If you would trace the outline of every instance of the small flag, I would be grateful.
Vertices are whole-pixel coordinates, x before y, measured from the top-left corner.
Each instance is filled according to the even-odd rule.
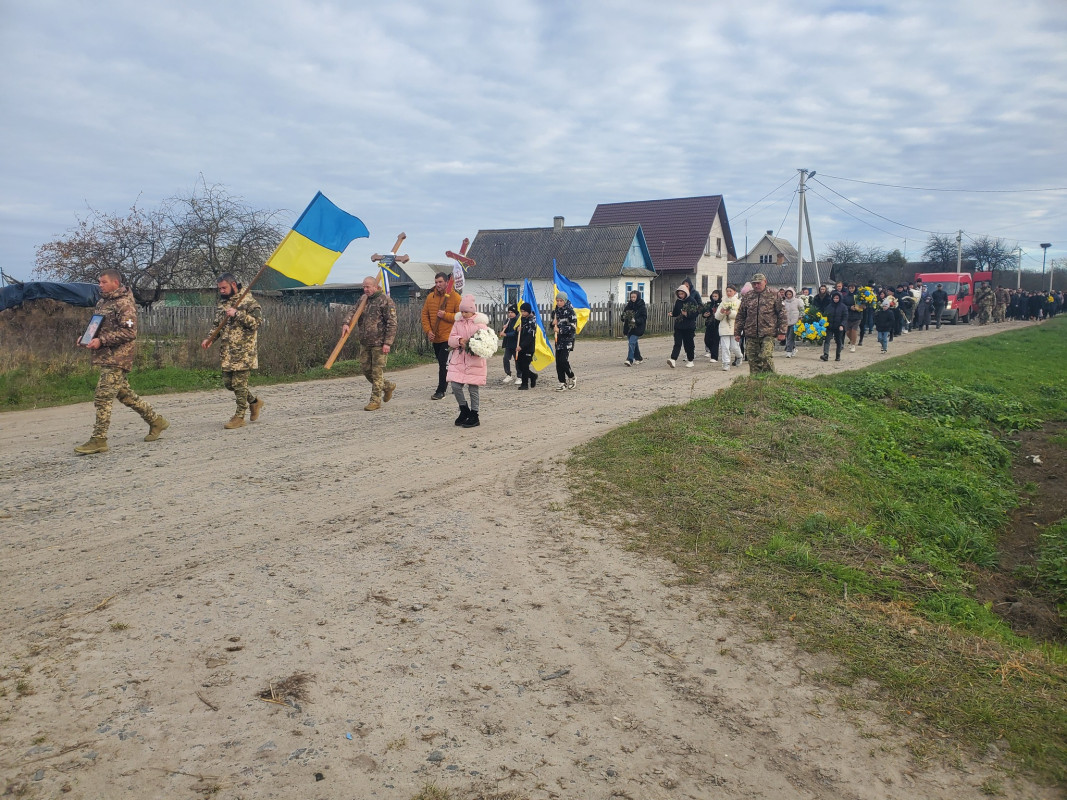
[[[526,279],[524,285],[522,302],[527,303],[532,307],[537,327],[534,356],[530,367],[538,372],[553,363],[555,359],[554,352],[545,333],[545,328],[537,304],[536,298],[531,281]]]
[[[566,294],[576,314],[576,333],[580,333],[587,323],[590,316],[590,304],[584,290],[576,283],[563,276],[557,269],[555,259],[553,259],[554,285],[554,291],[553,298],[561,292]]]
[[[319,191],[293,227],[266,262],[268,266],[285,276],[306,285],[318,285],[323,283],[333,265],[352,240],[369,236],[369,231],[361,220],[340,209]]]

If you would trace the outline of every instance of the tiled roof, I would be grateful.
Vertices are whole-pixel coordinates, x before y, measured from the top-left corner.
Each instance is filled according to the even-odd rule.
[[[476,261],[476,265],[467,271],[467,278],[473,280],[528,279],[552,279],[554,258],[560,272],[571,279],[621,276],[630,247],[636,235],[643,242],[640,226],[636,223],[624,224],[493,230],[479,230],[467,255]]]
[[[732,259],[736,254],[722,195],[602,204],[597,205],[589,225],[597,225],[635,222],[641,224],[656,272],[693,273],[705,249],[715,216],[719,215],[724,237],[724,255]]]

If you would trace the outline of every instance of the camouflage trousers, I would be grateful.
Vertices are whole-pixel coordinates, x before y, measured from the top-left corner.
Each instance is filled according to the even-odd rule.
[[[979,325],[984,325],[989,323],[991,319],[991,307],[983,305],[979,307],[977,315],[977,321]]]
[[[127,371],[117,367],[104,366],[101,370],[94,398],[96,417],[92,434],[92,438],[106,438],[110,424],[113,401],[117,398],[120,402],[138,413],[149,425],[158,417],[151,405],[133,392],[129,385]]]
[[[774,373],[773,356],[773,350],[776,339],[772,336],[764,337],[746,337],[746,356],[748,360],[750,374],[756,374],[766,372]]]
[[[372,386],[371,400],[380,400],[385,387],[384,371],[388,358],[387,354],[383,353],[381,347],[375,347],[361,346],[360,355],[360,360],[363,373]]]
[[[1006,305],[999,304],[994,307],[993,314],[993,322],[997,323],[1004,322],[1006,317]]]
[[[251,370],[237,370],[229,371],[223,370],[222,374],[225,388],[234,392],[236,399],[236,416],[243,417],[250,404],[256,402],[256,397],[248,390],[248,382]]]

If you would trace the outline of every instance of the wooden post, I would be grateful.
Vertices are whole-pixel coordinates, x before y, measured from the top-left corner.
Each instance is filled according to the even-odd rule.
[[[326,362],[324,366],[327,370],[331,369],[341,352],[349,336],[355,328],[365,309],[367,298],[364,293],[349,324],[349,331],[342,334]],[[395,255],[406,237],[405,233],[401,231],[391,252]],[[380,288],[381,282],[381,273],[380,270],[375,282]],[[383,257],[377,254],[371,256],[373,262],[378,261]]]

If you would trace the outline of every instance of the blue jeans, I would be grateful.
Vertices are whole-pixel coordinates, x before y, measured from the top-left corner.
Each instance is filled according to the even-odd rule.
[[[888,347],[889,335],[889,331],[878,331],[877,334],[878,341],[883,351],[887,351]]]
[[[643,360],[641,354],[639,346],[639,337],[631,334],[628,338],[628,350],[627,361],[633,362],[636,360]]]

